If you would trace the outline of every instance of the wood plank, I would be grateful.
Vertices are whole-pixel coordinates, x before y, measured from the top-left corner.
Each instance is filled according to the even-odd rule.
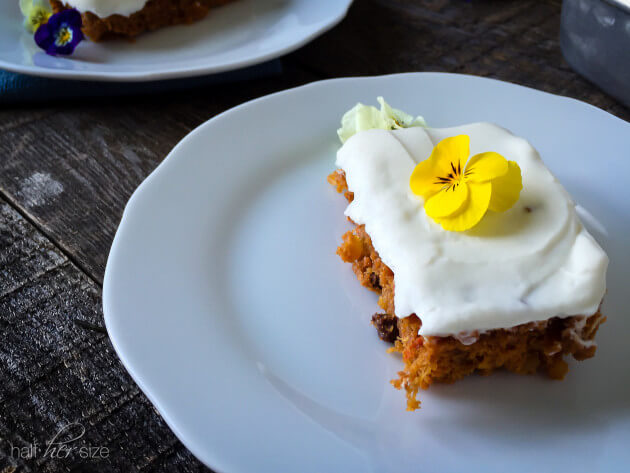
[[[66,262],[66,258],[59,254],[46,238],[40,234],[32,232],[32,227],[13,210],[7,203],[0,200],[0,298],[20,288],[20,286],[32,278],[36,278]]]
[[[47,472],[62,471],[162,471],[162,467],[184,472],[208,471],[179,442],[130,378],[118,360],[106,334],[85,327],[102,325],[100,288],[76,267],[51,243],[4,201],[0,200],[0,328],[4,337],[0,348],[0,467],[0,471],[13,467],[21,471]],[[109,448],[106,458],[83,459],[77,449],[67,458],[53,458],[42,451],[33,458],[22,458],[13,447],[24,448],[36,441],[42,447],[65,425],[79,422],[85,429],[85,435],[74,444],[78,447],[90,445]]]
[[[50,108],[43,108],[35,110],[33,109],[21,111],[17,113],[13,110],[0,110],[0,133],[25,124],[36,121],[52,114],[56,111]]]
[[[316,73],[327,77],[383,74],[416,71],[439,71],[463,73],[495,78],[532,87],[553,93],[573,97],[595,105],[625,120],[630,120],[630,110],[575,73],[563,59],[558,41],[560,22],[560,2],[556,0],[515,0],[463,2],[459,0],[429,0],[412,2],[403,0],[364,0],[355,2],[346,20],[333,30],[290,56],[291,60]]]
[[[312,80],[312,75],[297,71],[285,79],[271,78],[251,82],[245,87],[241,84],[222,85],[212,89],[177,93],[157,98],[113,99],[108,103],[72,104],[55,113],[41,116],[35,110],[0,114],[0,190],[11,203],[28,215],[41,231],[72,256],[74,262],[97,282],[101,282],[109,249],[125,205],[133,191],[183,137],[196,127],[216,114],[255,97]],[[2,119],[8,117],[13,125],[2,128]],[[21,125],[14,115],[25,116]]]

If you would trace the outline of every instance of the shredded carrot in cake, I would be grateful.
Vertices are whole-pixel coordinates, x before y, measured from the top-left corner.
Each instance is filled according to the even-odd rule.
[[[420,389],[426,389],[433,383],[451,383],[473,373],[488,375],[501,368],[519,374],[531,374],[543,372],[553,379],[562,379],[569,370],[563,356],[571,355],[577,360],[583,360],[594,356],[596,349],[593,339],[599,327],[606,319],[599,311],[591,316],[555,317],[544,321],[527,323],[510,328],[490,330],[474,336],[464,342],[453,336],[441,337],[417,335],[421,325],[421,318],[415,314],[397,319],[398,337],[392,350],[402,355],[404,368],[391,383],[398,389],[405,389],[407,397],[407,410],[414,410],[420,407],[417,396]],[[379,304],[389,317],[395,317],[394,294],[394,273],[381,259],[363,225],[357,225],[354,229],[344,234],[337,252],[344,262],[351,263],[358,280],[364,286],[380,294]],[[353,196],[349,190],[342,170],[337,170],[328,176],[328,181],[351,202]]]

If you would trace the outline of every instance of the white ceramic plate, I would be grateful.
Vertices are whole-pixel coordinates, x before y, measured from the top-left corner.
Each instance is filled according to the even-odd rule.
[[[25,74],[70,79],[113,81],[142,81],[194,76],[236,69],[273,59],[296,49],[337,24],[345,15],[353,0],[240,0],[212,11],[206,19],[192,25],[176,26],[142,35],[133,43],[124,40],[99,43],[83,42],[70,58],[48,56],[36,46],[32,36],[24,30],[17,0],[1,0],[0,5],[0,68]]]
[[[485,78],[435,73],[420,73],[368,78],[339,79],[315,83],[246,103],[210,120],[186,137],[132,196],[113,244],[105,275],[104,307],[106,326],[122,362],[185,445],[206,464],[220,472],[364,472],[413,471],[442,472],[584,472],[623,471],[630,462],[630,354],[627,280],[630,276],[630,197],[629,124],[588,104]],[[335,132],[342,113],[359,101],[372,103],[383,94],[391,104],[425,116],[431,126],[444,127],[476,121],[494,121],[529,139],[579,203],[597,217],[608,233],[591,228],[610,256],[609,289],[604,308],[610,319],[600,330],[598,356],[580,364],[573,362],[564,382],[502,373],[487,377],[473,376],[453,385],[436,385],[421,393],[422,410],[406,413],[404,395],[388,385],[402,364],[377,337],[368,320],[377,309],[376,296],[359,285],[350,268],[334,254],[342,234],[349,226],[343,216],[345,201],[325,182],[339,147]]]

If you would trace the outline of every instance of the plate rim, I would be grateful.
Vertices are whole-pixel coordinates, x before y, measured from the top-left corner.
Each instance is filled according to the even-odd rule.
[[[145,82],[189,78],[216,74],[240,69],[270,61],[290,53],[304,46],[338,25],[346,16],[354,0],[340,0],[346,4],[339,4],[343,7],[339,12],[335,12],[324,24],[312,30],[308,34],[301,36],[299,40],[273,50],[261,55],[255,55],[249,58],[229,61],[218,65],[201,66],[191,67],[179,66],[171,70],[161,72],[152,70],[133,72],[122,72],[78,70],[54,69],[34,65],[30,66],[7,61],[0,56],[0,69],[10,72],[36,77],[75,81],[126,82]]]
[[[395,79],[399,77],[458,76],[466,79],[493,82],[526,89],[534,93],[545,95],[550,99],[566,101],[584,106],[597,113],[602,113],[626,125],[630,132],[630,123],[598,107],[574,98],[551,93],[523,85],[497,79],[466,74],[443,72],[407,72],[381,75],[335,78],[316,81],[279,91],[244,102],[221,113],[200,124],[177,143],[162,161],[140,184],[132,194],[125,207],[108,256],[103,280],[102,297],[104,324],[110,340],[119,359],[131,377],[155,408],[171,430],[188,450],[202,463],[218,473],[243,473],[243,470],[235,469],[230,464],[230,470],[224,469],[227,465],[215,456],[211,462],[206,460],[209,455],[207,451],[197,448],[194,439],[188,439],[177,426],[178,422],[168,411],[168,407],[160,405],[155,396],[142,380],[142,375],[137,372],[142,369],[130,362],[125,356],[124,350],[117,341],[116,334],[112,329],[112,323],[115,317],[110,306],[111,277],[117,246],[121,244],[120,234],[128,216],[136,206],[140,194],[146,191],[155,179],[174,163],[179,150],[185,146],[199,134],[202,133],[216,121],[221,120],[238,111],[264,101],[272,100],[277,96],[298,93],[306,89],[329,86],[334,83],[346,81],[363,81]]]

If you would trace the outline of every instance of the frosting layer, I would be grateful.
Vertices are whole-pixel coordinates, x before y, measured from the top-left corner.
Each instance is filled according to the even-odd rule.
[[[101,18],[105,18],[112,15],[116,14],[128,16],[144,8],[148,0],[64,0],[64,2],[70,6],[75,8],[82,13],[90,11]]]
[[[606,254],[582,225],[570,196],[545,166],[536,150],[526,141],[497,126],[485,122],[446,129],[411,128],[393,131],[377,130],[363,131],[350,138],[338,152],[337,165],[345,171],[347,183],[355,198],[344,213],[358,224],[364,224],[381,259],[394,271],[396,316],[405,317],[415,312],[422,320],[420,334],[444,336],[468,331],[504,328],[557,316],[592,315],[597,311],[605,291],[605,276],[608,260]],[[435,144],[447,137],[465,133],[471,137],[471,155],[487,151],[494,151],[519,164],[523,178],[523,188],[519,201],[507,212],[497,213],[489,212],[476,227],[465,232],[447,232],[425,214],[422,198],[413,194],[409,187],[409,178],[416,164],[429,157]]]

